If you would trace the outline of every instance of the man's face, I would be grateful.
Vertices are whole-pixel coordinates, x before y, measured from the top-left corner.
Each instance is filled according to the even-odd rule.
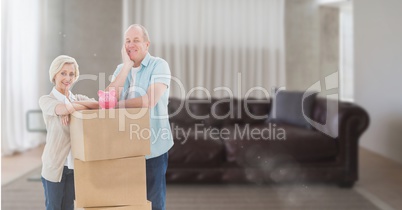
[[[130,59],[134,61],[135,65],[135,66],[139,66],[141,62],[144,58],[148,52],[149,42],[144,40],[143,32],[142,32],[141,28],[137,27],[132,27],[126,32],[125,37],[125,46],[128,56],[129,54]]]

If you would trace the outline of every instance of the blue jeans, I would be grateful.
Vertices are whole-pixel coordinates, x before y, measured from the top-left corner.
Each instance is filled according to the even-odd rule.
[[[74,210],[74,201],[75,197],[74,182],[74,172],[72,169],[68,169],[65,165],[63,172],[61,182],[51,182],[43,178],[41,178],[44,189],[46,210]]]
[[[168,153],[164,153],[163,155],[153,158],[146,160],[146,170],[147,192],[147,199],[152,202],[152,210],[165,210],[166,192],[166,177],[165,177],[168,164]]]

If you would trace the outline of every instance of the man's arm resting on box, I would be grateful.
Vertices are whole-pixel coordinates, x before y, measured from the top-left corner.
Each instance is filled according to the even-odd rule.
[[[167,85],[162,83],[155,83],[149,86],[146,94],[140,97],[132,98],[134,99],[123,100],[118,102],[118,107],[123,108],[121,107],[130,108],[153,108],[158,102],[161,97],[167,89]]]

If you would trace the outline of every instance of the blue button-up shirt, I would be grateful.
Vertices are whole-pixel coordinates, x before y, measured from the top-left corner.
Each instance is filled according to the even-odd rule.
[[[134,95],[134,97],[139,97],[145,95],[151,84],[160,83],[167,85],[167,89],[161,97],[157,104],[150,110],[151,146],[151,154],[146,156],[146,159],[157,157],[167,152],[173,145],[173,140],[168,114],[168,103],[170,88],[171,75],[169,66],[167,62],[160,58],[152,56],[148,53],[141,63],[140,68],[135,77],[135,94],[127,94],[129,93],[132,77],[131,70],[128,75],[124,85],[124,88],[121,94],[120,100],[132,99],[127,97],[130,95]],[[119,64],[114,73],[113,77],[117,77],[123,66],[123,64]]]

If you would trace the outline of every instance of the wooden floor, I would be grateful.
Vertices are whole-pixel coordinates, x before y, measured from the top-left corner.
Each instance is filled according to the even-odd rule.
[[[16,179],[41,166],[41,156],[43,151],[44,145],[40,146],[30,150],[23,153],[19,153],[11,156],[5,156],[1,158],[1,182],[2,186]]]
[[[376,210],[381,209],[353,189],[343,189],[335,185],[321,184],[305,184],[256,185],[219,185],[215,184],[205,185],[192,185],[168,184],[167,188],[166,209],[173,210],[264,210],[270,209],[279,210]],[[33,180],[29,178],[40,173],[40,167],[38,169],[20,178],[13,182],[2,187],[2,210],[44,210],[44,195],[41,182]],[[139,210],[134,208],[126,208],[132,210]],[[81,208],[76,208],[76,210],[84,210]]]
[[[359,180],[355,186],[355,189],[365,196],[369,198],[373,202],[375,202],[383,207],[383,209],[402,209],[402,165],[396,162],[391,160],[372,152],[362,148],[359,151]]]
[[[365,149],[361,148],[359,152],[359,163],[360,167],[359,174],[359,180],[355,185],[354,190],[364,197],[372,202],[377,208],[386,210],[391,209],[402,209],[402,165],[376,154]],[[44,146],[42,146],[35,149],[33,149],[22,154],[18,154],[10,157],[2,157],[2,175],[1,173],[2,186],[20,177],[37,168],[41,165],[40,157]]]

